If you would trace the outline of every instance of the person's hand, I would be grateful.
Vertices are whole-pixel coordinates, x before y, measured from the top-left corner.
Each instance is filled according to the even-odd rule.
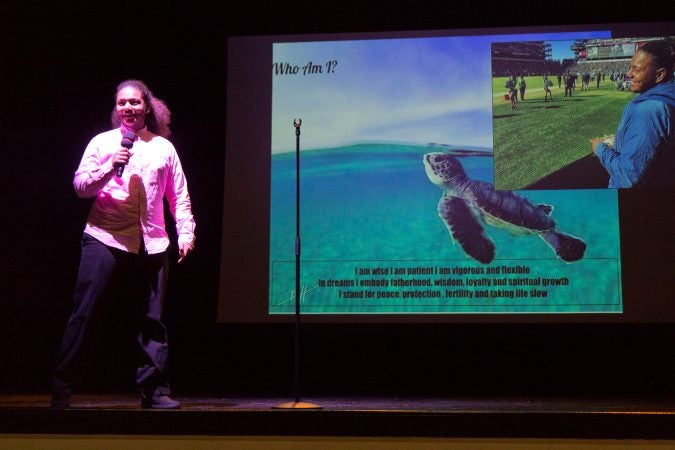
[[[597,155],[597,147],[600,142],[602,142],[603,138],[601,137],[597,137],[599,138],[592,139],[588,141],[592,144],[591,145],[593,153]]]
[[[179,258],[177,262],[180,263],[194,250],[194,248],[193,244],[187,243],[181,243],[183,244],[179,244]]]
[[[112,160],[113,167],[117,167],[121,165],[123,166],[128,164],[129,160],[133,154],[130,150],[124,147],[122,147],[113,155]]]

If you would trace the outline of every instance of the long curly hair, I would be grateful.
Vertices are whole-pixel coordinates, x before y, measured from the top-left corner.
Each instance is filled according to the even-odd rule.
[[[140,80],[130,79],[121,82],[117,87],[115,93],[115,99],[121,90],[127,87],[131,87],[139,90],[149,110],[145,117],[145,123],[149,131],[166,138],[170,136],[171,132],[169,127],[171,120],[171,113],[164,101],[154,96],[146,84]],[[119,127],[121,123],[117,113],[116,107],[114,107],[111,116],[111,121],[113,128]]]

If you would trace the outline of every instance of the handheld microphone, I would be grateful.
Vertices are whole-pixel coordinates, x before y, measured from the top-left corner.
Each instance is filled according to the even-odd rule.
[[[132,131],[126,129],[123,133],[121,142],[121,146],[127,149],[131,149],[133,147],[134,141],[136,138],[136,134]],[[116,168],[116,173],[117,177],[122,177],[124,171],[125,165],[119,163]]]

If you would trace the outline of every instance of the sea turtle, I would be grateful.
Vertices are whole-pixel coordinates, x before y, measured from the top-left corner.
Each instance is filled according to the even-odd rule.
[[[555,223],[550,217],[553,207],[545,204],[536,204],[512,191],[504,190],[495,190],[491,183],[469,179],[463,167],[457,158],[447,153],[434,152],[425,154],[423,158],[426,173],[431,182],[443,189],[443,194],[438,204],[438,213],[450,232],[453,241],[458,242],[466,254],[482,263],[489,264],[495,257],[495,247],[493,241],[485,234],[481,222],[494,226],[504,228],[514,235],[537,234],[550,246],[558,257],[567,262],[572,262],[582,258],[586,249],[585,242],[574,236],[555,230]]]

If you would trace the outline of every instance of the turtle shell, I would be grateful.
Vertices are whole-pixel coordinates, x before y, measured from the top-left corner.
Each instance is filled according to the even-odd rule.
[[[536,204],[512,191],[506,190],[495,190],[490,183],[479,181],[469,181],[463,193],[463,198],[479,211],[487,224],[505,228],[516,234],[527,234],[553,230],[556,222],[550,218],[553,206],[542,204]]]

